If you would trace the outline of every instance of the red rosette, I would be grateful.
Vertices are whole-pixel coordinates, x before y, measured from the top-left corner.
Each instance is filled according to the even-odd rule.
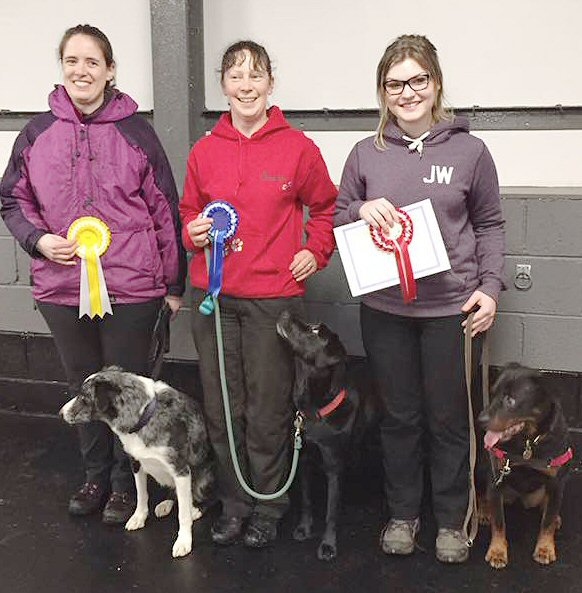
[[[410,216],[403,210],[397,209],[399,221],[392,226],[388,235],[384,233],[381,229],[369,226],[370,235],[374,244],[383,251],[395,254],[400,281],[401,292],[405,303],[410,303],[415,300],[417,295],[416,286],[408,250],[408,246],[412,240],[413,236],[413,225]]]

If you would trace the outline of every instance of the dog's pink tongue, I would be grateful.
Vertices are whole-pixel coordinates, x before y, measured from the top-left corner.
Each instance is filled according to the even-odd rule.
[[[490,449],[494,447],[500,439],[502,435],[502,432],[497,432],[488,430],[484,437],[484,443],[486,449]]]

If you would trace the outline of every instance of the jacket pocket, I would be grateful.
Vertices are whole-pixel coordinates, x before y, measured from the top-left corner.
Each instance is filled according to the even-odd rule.
[[[161,260],[155,241],[155,234],[153,229],[135,229],[137,230],[113,232],[110,246],[108,250],[102,257],[102,264],[105,278],[110,294],[118,295],[149,296],[153,290],[162,286]]]

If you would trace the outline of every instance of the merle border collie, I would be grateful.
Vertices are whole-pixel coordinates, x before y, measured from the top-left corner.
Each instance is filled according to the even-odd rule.
[[[161,485],[174,489],[177,498],[179,530],[171,552],[174,557],[186,556],[192,550],[192,523],[202,515],[201,509],[211,498],[214,482],[214,466],[203,415],[196,401],[165,383],[124,371],[118,367],[107,367],[85,379],[78,395],[65,404],[59,412],[65,421],[72,424],[94,421],[105,421],[119,438],[132,461],[137,494],[136,510],[125,525],[125,530],[137,530],[144,526],[149,513],[148,502],[147,475],[151,475]],[[155,516],[160,517],[170,514],[174,500],[164,500],[155,507]]]

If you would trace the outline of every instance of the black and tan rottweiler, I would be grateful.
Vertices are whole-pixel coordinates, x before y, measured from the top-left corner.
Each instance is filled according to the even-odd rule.
[[[567,425],[559,402],[545,388],[541,376],[538,372],[512,362],[503,369],[492,390],[493,397],[490,406],[479,417],[485,432],[485,448],[489,451],[491,474],[487,489],[485,514],[489,516],[491,527],[491,540],[485,559],[494,568],[504,568],[508,563],[508,547],[505,524],[504,505],[520,498],[525,508],[540,506],[542,512],[541,524],[533,556],[534,560],[542,565],[556,561],[555,532],[561,526],[560,511],[569,462],[572,457]]]
[[[317,555],[320,560],[331,560],[337,556],[336,530],[340,497],[340,477],[350,452],[362,438],[377,414],[371,397],[366,397],[354,387],[347,384],[346,375],[346,351],[338,336],[323,324],[308,324],[284,311],[278,319],[277,332],[287,343],[293,352],[295,364],[294,403],[304,419],[305,439],[307,445],[302,452],[300,460],[300,469],[302,504],[300,521],[293,533],[294,539],[303,540],[313,537],[313,516],[309,465],[320,457],[327,484],[327,506],[325,530],[318,548]],[[316,448],[321,455],[313,455]]]

